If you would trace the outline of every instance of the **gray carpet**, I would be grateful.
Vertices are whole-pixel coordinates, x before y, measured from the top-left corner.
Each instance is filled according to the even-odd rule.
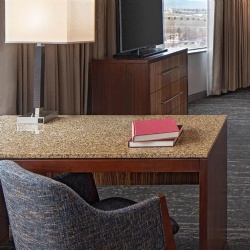
[[[206,98],[194,102],[189,105],[189,114],[228,114],[228,248],[234,250],[250,250],[250,211],[249,207],[250,203],[250,88],[237,90],[236,92],[231,92],[224,95]]]
[[[209,97],[198,100],[189,104],[189,114],[228,114],[228,249],[233,250],[250,250],[250,211],[249,207],[250,195],[250,89],[248,88],[229,93],[221,96]],[[180,226],[180,230],[175,237],[178,250],[194,250],[199,249],[198,228],[198,187],[190,185],[177,186],[176,184],[171,186],[127,186],[113,187],[107,186],[98,188],[99,193],[102,198],[113,196],[121,196],[133,199],[139,201],[160,193],[162,193],[166,195],[171,216],[176,219]],[[0,247],[0,250],[7,250],[14,249],[13,241],[10,241],[7,246]]]

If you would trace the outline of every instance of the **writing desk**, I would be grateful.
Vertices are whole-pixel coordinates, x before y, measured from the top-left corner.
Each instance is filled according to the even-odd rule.
[[[12,159],[28,170],[39,173],[50,172],[89,172],[100,173],[99,178],[96,173],[97,184],[167,184],[167,174],[188,174],[196,176],[199,187],[199,231],[200,249],[222,249],[226,243],[227,233],[227,117],[222,115],[192,116],[194,115],[173,116],[178,124],[182,124],[185,128],[175,147],[149,148],[128,148],[128,141],[131,136],[131,124],[134,119],[157,119],[165,116],[111,116],[61,116],[57,119],[44,125],[44,130],[38,134],[16,131],[16,116],[0,116],[0,159]],[[4,231],[4,226],[0,224],[0,230]]]

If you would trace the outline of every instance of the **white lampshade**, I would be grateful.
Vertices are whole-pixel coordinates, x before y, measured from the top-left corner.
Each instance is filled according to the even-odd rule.
[[[65,43],[88,42],[93,42],[95,38],[95,0],[5,0],[5,43]]]

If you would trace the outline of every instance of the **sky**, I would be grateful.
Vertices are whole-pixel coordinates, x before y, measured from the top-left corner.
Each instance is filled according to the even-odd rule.
[[[165,9],[170,8],[175,8],[196,9],[206,9],[207,7],[207,0],[164,0],[164,7]]]

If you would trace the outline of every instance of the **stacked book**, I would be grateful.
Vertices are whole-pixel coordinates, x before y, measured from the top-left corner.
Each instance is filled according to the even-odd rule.
[[[155,147],[174,146],[180,135],[183,129],[183,125],[177,125],[174,118],[162,118],[164,119],[142,120],[137,120],[132,122],[132,138],[129,140],[128,145],[130,147]]]

